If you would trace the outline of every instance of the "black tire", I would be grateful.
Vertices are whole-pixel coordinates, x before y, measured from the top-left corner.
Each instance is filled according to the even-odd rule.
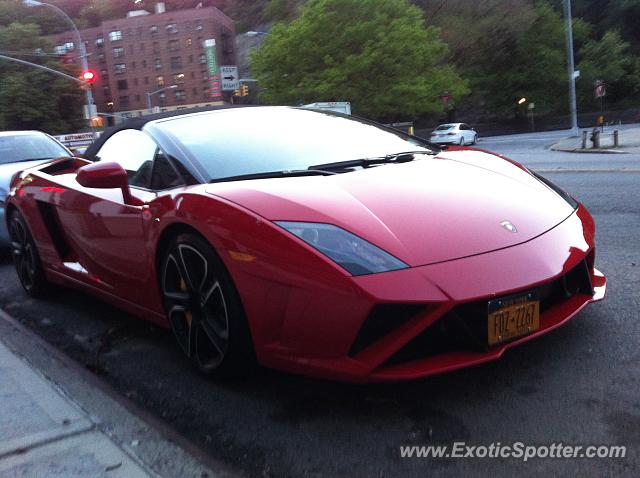
[[[11,242],[11,249],[14,263],[18,277],[23,288],[30,296],[37,297],[41,297],[46,292],[47,284],[38,251],[30,231],[22,215],[16,209],[10,213],[9,228],[9,234]]]
[[[474,138],[472,144],[472,145],[476,145],[478,140],[478,135],[476,134],[475,133]]]
[[[204,374],[219,377],[231,377],[244,375],[255,366],[255,357],[249,329],[239,296],[224,265],[214,250],[208,242],[196,234],[186,233],[177,236],[170,242],[163,253],[161,265],[160,287],[166,314],[177,342],[183,351]]]

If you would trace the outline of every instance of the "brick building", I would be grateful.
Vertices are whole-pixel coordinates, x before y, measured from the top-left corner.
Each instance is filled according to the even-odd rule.
[[[222,97],[212,97],[211,81],[204,44],[205,40],[216,39],[215,51],[218,65],[234,65],[236,58],[234,45],[235,31],[233,21],[215,7],[199,8],[165,12],[163,3],[158,3],[154,14],[141,10],[129,12],[127,18],[105,21],[98,27],[80,30],[87,51],[89,67],[97,72],[98,79],[93,86],[94,100],[98,111],[125,116],[137,116],[147,113],[147,93],[172,85],[177,87],[152,95],[152,106],[167,110],[215,104],[229,99],[230,92],[224,92]],[[77,51],[72,31],[51,36],[56,53],[77,56]]]

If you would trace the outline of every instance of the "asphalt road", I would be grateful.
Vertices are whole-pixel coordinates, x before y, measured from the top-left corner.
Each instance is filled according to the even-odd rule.
[[[570,153],[551,151],[549,147],[569,135],[569,130],[538,133],[533,133],[480,138],[477,147],[483,149],[501,153],[532,168],[545,171],[561,169],[584,170],[614,170],[623,168],[640,169],[640,155],[619,153],[614,154]],[[614,128],[619,129],[640,128],[639,124],[624,125]],[[605,130],[609,132],[614,127],[609,127]]]
[[[610,279],[606,301],[592,305],[567,325],[542,338],[509,351],[500,361],[450,374],[408,383],[360,386],[323,382],[265,370],[243,381],[217,383],[199,376],[182,357],[168,332],[157,329],[92,298],[70,290],[59,289],[47,300],[33,301],[22,292],[6,254],[0,261],[0,307],[80,362],[215,457],[245,476],[301,476],[324,477],[423,476],[434,473],[445,476],[528,475],[636,476],[640,465],[640,274],[640,171],[640,157],[629,155],[580,155],[545,151],[551,137],[524,135],[517,137],[483,139],[479,146],[503,152],[535,169],[544,169],[546,176],[568,190],[589,207],[597,222],[597,265]],[[528,444],[627,445],[626,459],[598,460],[533,459],[525,463],[512,459],[400,459],[399,447],[403,445],[451,444],[463,440],[469,445],[509,444],[518,441]],[[548,172],[559,168],[580,170],[576,172]]]

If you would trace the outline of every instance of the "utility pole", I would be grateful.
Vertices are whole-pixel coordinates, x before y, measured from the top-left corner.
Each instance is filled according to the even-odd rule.
[[[569,81],[569,96],[571,120],[571,132],[572,136],[578,136],[579,132],[577,118],[577,107],[575,83],[576,76],[574,57],[572,23],[571,0],[563,0],[566,25],[565,32],[566,36],[567,62]]]

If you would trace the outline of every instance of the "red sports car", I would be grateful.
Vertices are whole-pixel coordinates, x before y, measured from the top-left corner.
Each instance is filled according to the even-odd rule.
[[[63,158],[24,171],[13,178],[7,205],[7,217],[18,276],[27,293],[37,295],[51,282],[81,288],[130,312],[172,329],[182,350],[202,371],[220,375],[235,374],[254,364],[331,379],[361,382],[412,379],[497,359],[509,348],[544,334],[568,321],[588,304],[604,298],[606,278],[595,268],[594,221],[586,209],[554,184],[507,159],[476,149],[456,147],[444,150],[421,139],[364,120],[333,113],[282,107],[221,108],[193,114],[140,118],[105,134],[87,153],[89,159]]]

